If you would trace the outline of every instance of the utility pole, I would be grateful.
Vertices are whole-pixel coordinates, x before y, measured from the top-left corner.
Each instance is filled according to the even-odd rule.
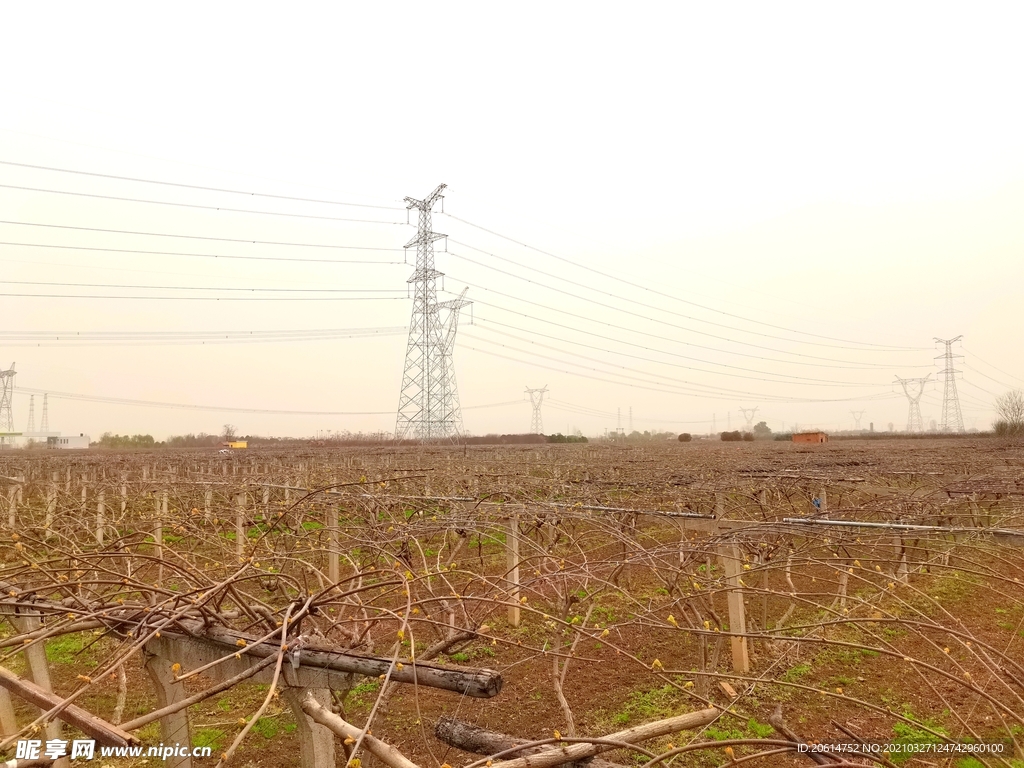
[[[546,385],[542,388],[536,388],[532,389],[527,386],[525,393],[529,395],[533,408],[533,412],[530,430],[530,434],[543,434],[543,430],[542,413],[541,408],[544,397],[548,390]]]
[[[746,421],[746,426],[748,431],[752,428],[754,419],[759,409],[758,407],[750,409],[744,408],[739,409]]]
[[[956,387],[955,378],[958,371],[954,367],[954,358],[963,358],[959,355],[953,355],[951,347],[953,343],[959,341],[963,336],[959,336],[946,340],[935,337],[934,341],[945,344],[945,353],[935,358],[944,360],[944,367],[941,374],[944,380],[942,413],[939,430],[943,432],[955,431],[960,433],[964,432],[964,424]]]
[[[928,377],[905,379],[898,377],[896,383],[900,383],[909,403],[907,432],[923,432],[923,419],[920,408],[920,400],[926,384],[930,380],[931,373]]]
[[[855,421],[855,429],[859,431],[861,429],[860,425],[861,419],[866,411],[863,410],[859,411],[855,411],[851,410],[850,412],[853,416]]]
[[[461,415],[452,358],[458,313],[468,302],[464,301],[465,292],[453,301],[437,303],[437,279],[444,276],[434,268],[434,242],[446,236],[432,231],[432,211],[446,185],[442,184],[423,200],[406,197],[407,210],[418,210],[418,232],[404,247],[416,247],[416,260],[413,274],[407,282],[413,286],[413,307],[395,433],[398,440],[413,437],[422,441],[452,440],[461,433]],[[444,309],[449,312],[443,322],[441,313]]]

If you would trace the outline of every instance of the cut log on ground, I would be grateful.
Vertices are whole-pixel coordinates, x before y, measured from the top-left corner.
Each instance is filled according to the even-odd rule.
[[[486,729],[452,717],[444,716],[437,721],[434,730],[435,737],[447,744],[467,752],[483,755],[491,755],[511,749],[517,746],[530,743],[527,739],[523,739],[507,734]],[[597,758],[593,758],[577,763],[569,763],[568,768],[624,768],[619,764]],[[509,755],[512,758],[535,754],[550,749],[550,747],[534,745]]]

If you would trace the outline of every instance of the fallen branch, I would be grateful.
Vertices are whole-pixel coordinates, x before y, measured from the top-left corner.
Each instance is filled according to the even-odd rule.
[[[787,739],[801,745],[806,745],[806,741],[802,739],[791,729],[785,723],[782,716],[782,707],[779,703],[768,719],[768,723],[772,726],[774,730]],[[826,753],[810,752],[806,752],[807,757],[814,761],[817,765],[833,765],[839,761]]]
[[[77,728],[104,746],[127,746],[139,740],[124,729],[103,720],[71,703],[57,714],[57,718]],[[47,711],[63,703],[63,698],[55,694],[47,692],[34,683],[19,677],[4,667],[0,667],[0,685],[21,698],[42,710]]]
[[[637,743],[684,730],[688,730],[710,724],[721,715],[721,710],[711,708],[641,725],[608,735],[604,739],[628,743]],[[571,762],[577,762],[615,748],[607,744],[580,743],[541,752],[537,754],[511,760],[494,763],[494,768],[549,768]]]
[[[392,768],[420,768],[417,764],[412,762],[396,749],[377,738],[352,725],[337,715],[329,711],[310,696],[306,696],[301,703],[302,710],[318,723],[328,728],[343,739],[351,739],[355,740],[362,736],[362,743],[366,750]]]
[[[529,744],[528,740],[496,731],[486,729],[449,716],[442,716],[435,725],[434,732],[435,737],[447,744],[467,752],[484,755],[489,755],[510,750],[517,746]],[[568,764],[570,768],[624,768],[619,764],[597,758],[593,758],[584,762]],[[510,757],[522,756],[540,753],[546,750],[546,746],[529,746],[517,752],[511,753]]]

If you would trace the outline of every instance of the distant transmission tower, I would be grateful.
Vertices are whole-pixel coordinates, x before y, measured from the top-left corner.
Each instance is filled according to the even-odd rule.
[[[44,392],[43,399],[41,421],[40,431],[46,434],[49,430],[48,417],[48,394]]]
[[[752,428],[754,419],[759,409],[758,407],[750,409],[742,408],[739,409],[746,421],[746,426],[749,431]]]
[[[432,210],[446,185],[441,184],[423,201],[406,197],[407,209],[419,211],[417,234],[404,247],[416,246],[416,261],[413,275],[408,281],[413,287],[413,307],[396,426],[396,439],[414,438],[425,441],[455,439],[463,427],[452,356],[459,311],[470,302],[464,300],[465,290],[458,299],[439,303],[437,299],[437,278],[444,275],[434,269],[434,242],[446,236],[432,231]],[[441,314],[445,309],[448,315],[442,320]]]
[[[15,365],[14,362],[9,370],[0,370],[0,432],[5,433],[10,433],[14,431],[14,422],[12,412],[12,405],[15,376]]]
[[[897,382],[900,383],[908,400],[909,406],[907,428],[907,432],[923,432],[923,419],[920,408],[920,400],[926,384],[929,380],[931,375],[923,378],[904,379],[897,376]]]
[[[541,408],[544,396],[548,392],[546,384],[544,388],[532,389],[527,386],[525,393],[529,395],[533,409],[530,431],[530,434],[543,434],[542,412]]]
[[[855,411],[851,410],[850,412],[853,416],[855,421],[855,429],[860,431],[860,425],[861,419],[866,411],[863,410],[859,411]]]
[[[933,340],[945,344],[945,352],[935,359],[944,359],[944,367],[942,374],[944,381],[942,412],[939,430],[943,432],[954,431],[964,433],[964,425],[955,382],[955,377],[958,372],[954,367],[954,358],[963,357],[959,355],[953,355],[951,345],[963,337],[959,336],[948,340],[936,338]]]
[[[27,428],[26,433],[35,433],[34,399],[34,393],[30,397],[30,398]]]

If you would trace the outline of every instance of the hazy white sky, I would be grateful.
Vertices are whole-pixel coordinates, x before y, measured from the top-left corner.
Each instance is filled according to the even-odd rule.
[[[562,3],[192,4],[4,4],[0,13],[0,262],[3,266],[0,365],[17,361],[19,388],[126,399],[259,409],[354,413],[326,416],[190,411],[50,398],[50,428],[76,433],[217,431],[227,421],[246,433],[305,435],[318,429],[393,430],[408,322],[403,245],[412,235],[401,199],[450,185],[433,227],[450,238],[437,260],[448,298],[468,285],[473,305],[459,330],[456,364],[466,427],[474,433],[526,431],[531,414],[522,389],[549,385],[544,429],[599,434],[633,411],[634,428],[697,432],[743,424],[737,409],[756,406],[771,426],[853,427],[852,409],[879,428],[906,424],[906,399],[893,394],[894,376],[936,376],[934,336],[964,335],[961,395],[966,425],[989,425],[993,396],[1024,382],[1019,340],[1024,206],[1024,111],[1020,97],[1022,8],[1019,4],[855,3],[665,4]],[[152,332],[311,331],[390,328],[370,339],[333,337],[284,343],[154,344]],[[373,206],[360,207],[232,194],[28,168],[11,163]],[[31,333],[137,332],[131,345],[74,341],[36,345]],[[932,384],[921,401],[926,423],[940,416],[941,385]],[[28,394],[15,397],[15,427],[26,427]]]

